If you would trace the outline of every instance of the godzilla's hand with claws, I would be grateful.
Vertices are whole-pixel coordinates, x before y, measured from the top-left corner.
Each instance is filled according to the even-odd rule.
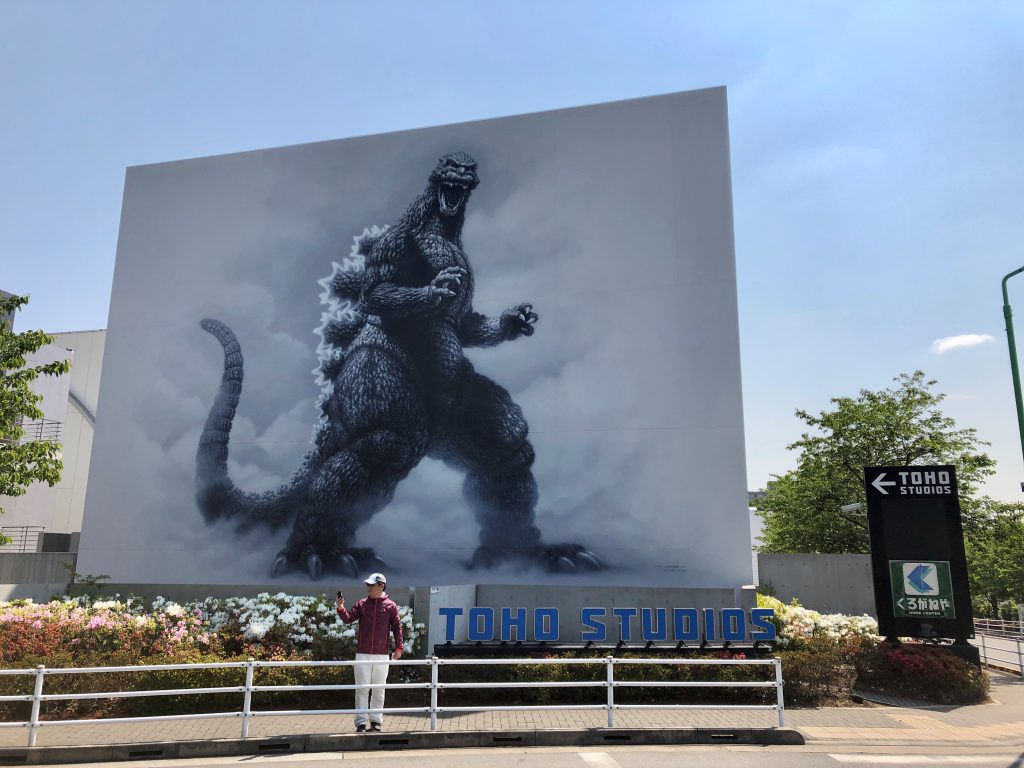
[[[532,304],[524,303],[502,312],[501,319],[501,329],[504,336],[509,340],[524,336],[532,336],[535,330],[534,324],[538,321],[539,317],[533,310]]]
[[[459,267],[448,267],[438,272],[427,288],[428,295],[435,306],[449,302],[457,296],[457,292],[467,275],[466,270]]]

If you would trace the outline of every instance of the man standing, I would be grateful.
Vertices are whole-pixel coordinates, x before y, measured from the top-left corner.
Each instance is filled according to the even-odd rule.
[[[344,598],[339,596],[336,602],[337,613],[344,623],[348,624],[358,620],[356,660],[379,663],[354,665],[355,684],[373,686],[372,701],[369,688],[358,688],[355,695],[356,709],[370,709],[369,719],[366,712],[360,712],[355,715],[356,731],[361,732],[366,730],[368,720],[370,728],[375,731],[381,731],[383,720],[384,688],[389,672],[389,658],[399,659],[403,651],[403,637],[397,604],[385,594],[386,578],[382,573],[373,573],[364,582],[367,586],[368,596],[359,600],[350,611],[345,608]],[[393,634],[395,642],[393,657],[389,654],[389,634]]]

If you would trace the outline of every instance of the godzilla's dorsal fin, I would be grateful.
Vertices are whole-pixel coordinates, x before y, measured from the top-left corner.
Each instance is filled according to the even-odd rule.
[[[332,379],[348,347],[365,322],[365,317],[357,310],[363,288],[366,256],[388,228],[374,225],[353,238],[349,254],[340,263],[332,261],[332,274],[317,282],[324,289],[319,298],[328,309],[322,313],[320,326],[313,331],[321,337],[316,351],[321,365],[313,371],[323,395],[328,396],[333,386]]]

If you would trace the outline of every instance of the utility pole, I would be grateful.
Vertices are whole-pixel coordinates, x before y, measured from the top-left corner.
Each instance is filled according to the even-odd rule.
[[[1016,352],[1016,347],[1013,329],[1012,314],[1008,296],[1007,282],[1011,277],[1024,272],[1024,266],[1004,276],[1002,280],[1003,312],[1006,323],[1006,328],[1014,390],[1019,432],[1022,450],[1024,456],[1024,403],[1022,399],[1020,376]],[[1021,486],[1024,492],[1024,481]]]

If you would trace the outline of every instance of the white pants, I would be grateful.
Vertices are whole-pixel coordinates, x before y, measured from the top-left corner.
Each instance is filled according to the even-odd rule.
[[[387,680],[389,669],[389,656],[385,654],[371,654],[357,653],[355,657],[356,661],[376,661],[384,663],[354,665],[355,685],[364,685],[383,686]],[[355,693],[355,709],[371,709],[369,720],[374,723],[383,723],[383,716],[382,709],[384,704],[385,692],[384,687],[374,687],[370,697],[370,689],[357,689]],[[356,713],[355,718],[355,726],[366,725],[368,718],[366,713]]]

